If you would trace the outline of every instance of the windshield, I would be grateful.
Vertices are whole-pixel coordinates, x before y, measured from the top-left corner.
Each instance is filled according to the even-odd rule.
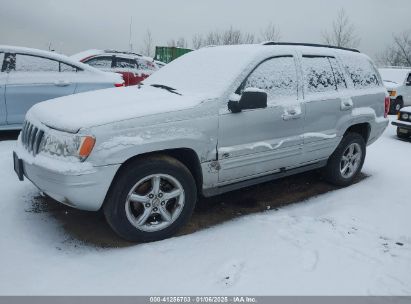
[[[398,69],[380,69],[379,71],[383,80],[383,81],[390,82],[398,84],[403,84],[407,75],[408,75],[409,71],[410,70]]]
[[[205,98],[213,98],[221,96],[234,81],[256,57],[260,49],[255,46],[245,46],[215,47],[204,48],[187,54],[175,60],[158,71],[143,82],[147,85],[166,86],[171,88],[182,95],[190,94],[201,95]]]

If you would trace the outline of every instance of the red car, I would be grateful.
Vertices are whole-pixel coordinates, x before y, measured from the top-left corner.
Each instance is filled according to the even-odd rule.
[[[93,67],[104,71],[115,72],[123,75],[123,77],[126,86],[136,85],[151,75],[151,74],[159,69],[159,67],[153,58],[143,56],[139,54],[128,52],[124,52],[109,50],[102,51],[100,50],[90,50],[88,51],[82,52],[72,56],[71,57],[76,60],[89,65]]]

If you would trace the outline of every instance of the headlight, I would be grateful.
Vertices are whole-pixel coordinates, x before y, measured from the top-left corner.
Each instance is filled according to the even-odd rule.
[[[46,134],[43,138],[40,144],[39,152],[44,152],[53,155],[67,157],[77,157],[80,161],[84,161],[90,154],[94,146],[95,142],[95,138],[91,136],[68,135],[62,134]]]
[[[390,91],[388,91],[390,96],[391,97],[395,97],[397,94],[398,93],[394,90]]]
[[[403,120],[409,120],[407,119],[411,116],[409,114],[405,113],[403,113],[401,117]]]

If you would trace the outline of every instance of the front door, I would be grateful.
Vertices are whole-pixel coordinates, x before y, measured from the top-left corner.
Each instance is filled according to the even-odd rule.
[[[221,166],[219,173],[219,184],[226,184],[261,176],[277,172],[284,168],[298,165],[302,160],[303,140],[300,135],[303,131],[305,110],[301,103],[301,98],[298,94],[298,82],[295,58],[291,55],[269,58],[258,65],[237,90],[236,94],[240,96],[245,89],[260,89],[266,91],[268,98],[267,108],[244,110],[239,113],[228,112],[226,102],[221,108],[219,118],[218,158]]]
[[[65,76],[66,73],[60,72],[61,67],[60,62],[46,58],[24,54],[9,54],[10,58],[14,58],[15,63],[9,66],[10,70],[6,88],[7,123],[11,125],[23,123],[26,112],[35,104],[39,102],[67,95],[73,94],[77,85]]]

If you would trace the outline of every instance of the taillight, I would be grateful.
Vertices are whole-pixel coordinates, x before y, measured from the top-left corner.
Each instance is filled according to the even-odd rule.
[[[116,87],[124,87],[125,85],[124,81],[123,83],[117,83],[113,85]]]
[[[389,111],[390,107],[390,97],[385,97],[385,107],[384,118],[387,118],[388,116]]]

